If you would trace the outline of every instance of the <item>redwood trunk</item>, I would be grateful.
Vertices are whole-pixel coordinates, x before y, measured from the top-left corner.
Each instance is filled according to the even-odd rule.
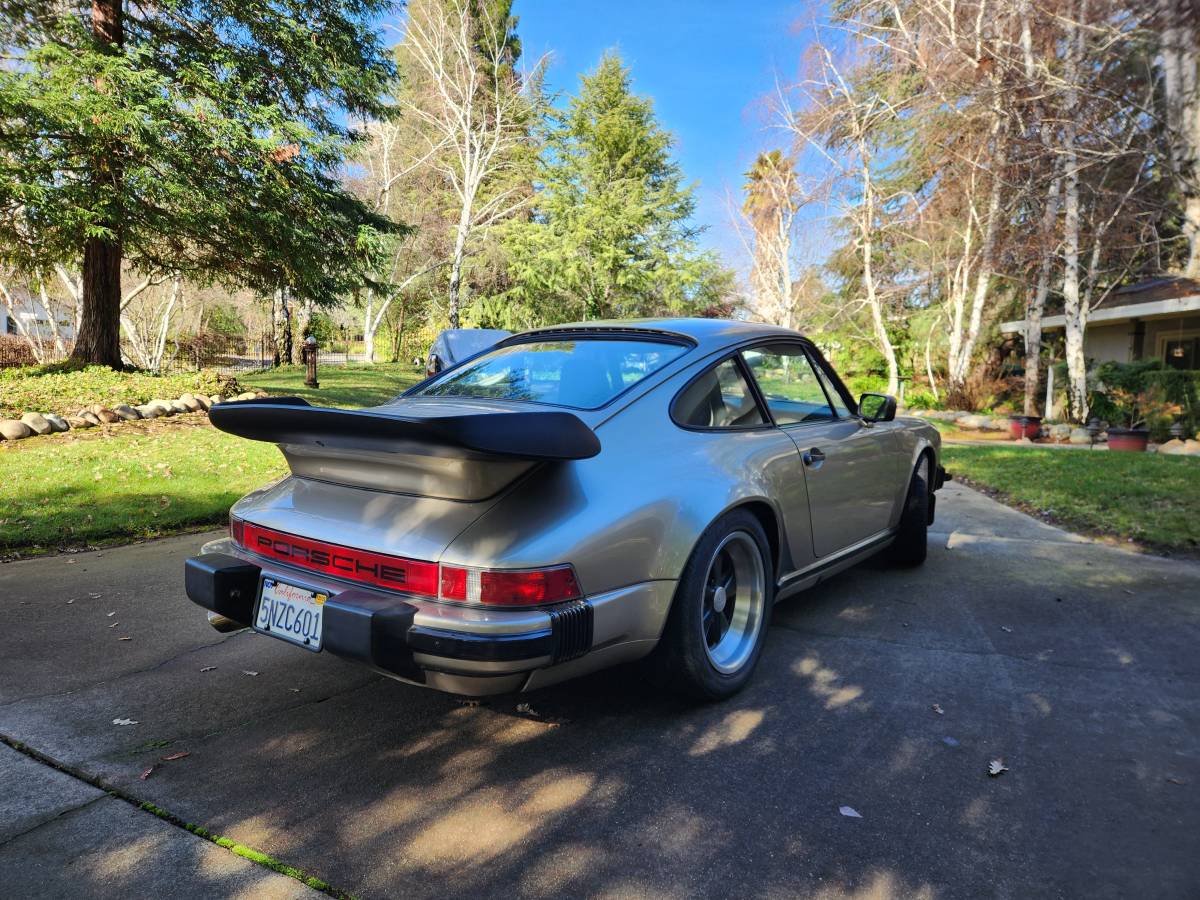
[[[81,314],[79,330],[72,358],[80,362],[122,368],[120,345],[121,263],[122,259],[120,197],[122,171],[116,147],[99,147],[92,164],[91,179],[96,193],[101,196],[108,194],[107,215],[96,223],[107,228],[117,237],[111,239],[87,238],[83,250]],[[123,19],[122,0],[92,0],[92,32],[97,43],[115,53],[123,47]],[[96,86],[103,91],[104,85],[101,79]]]

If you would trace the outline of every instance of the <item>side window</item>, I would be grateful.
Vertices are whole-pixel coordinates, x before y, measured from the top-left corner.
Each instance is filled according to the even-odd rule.
[[[827,373],[814,361],[813,365],[819,379],[825,388],[828,397],[831,401],[835,410],[840,417],[849,417],[853,415]]]
[[[679,425],[699,428],[727,428],[750,427],[766,424],[765,418],[754,397],[749,385],[734,360],[729,359],[708,370],[692,382],[677,398],[672,408],[672,416]]]
[[[798,345],[781,344],[747,350],[743,354],[764,396],[777,425],[784,425],[832,420],[834,415],[821,385],[803,349]]]

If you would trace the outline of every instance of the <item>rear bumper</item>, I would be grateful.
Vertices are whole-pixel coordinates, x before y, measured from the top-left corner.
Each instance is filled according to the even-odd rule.
[[[353,586],[257,558],[223,540],[204,546],[202,553],[185,561],[185,582],[188,598],[205,609],[247,626],[255,620],[260,585],[263,574],[330,594],[323,611],[322,651],[360,663],[392,677],[463,694],[488,694],[522,690],[534,671],[539,671],[538,685],[560,679],[545,676],[545,670],[563,671],[564,677],[647,653],[661,632],[674,582],[652,582],[541,610],[496,610],[441,604]]]

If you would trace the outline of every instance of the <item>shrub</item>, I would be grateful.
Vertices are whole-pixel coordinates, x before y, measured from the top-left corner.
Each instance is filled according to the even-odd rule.
[[[885,393],[887,389],[887,380],[885,376],[872,373],[858,373],[844,376],[844,381],[851,394],[856,398],[867,392]]]
[[[982,367],[978,367],[967,376],[964,383],[960,386],[948,389],[946,393],[946,408],[968,410],[977,412],[990,409],[996,405],[998,397],[1005,394],[1007,386],[1004,381],[991,377]]]
[[[236,390],[236,381],[213,370],[159,375],[138,371],[120,372],[101,366],[73,368],[66,363],[43,366],[0,370],[0,416],[16,416],[31,411],[71,414],[85,406],[95,404],[111,405],[122,402],[132,404],[143,403],[156,398],[174,399],[184,393],[229,394]]]
[[[1146,360],[1127,364],[1111,362],[1101,364],[1095,371],[1095,383],[1089,398],[1090,414],[1100,419],[1115,423],[1123,421],[1129,415],[1129,397],[1143,397],[1152,408],[1146,422],[1153,440],[1161,442],[1169,438],[1169,429],[1177,418],[1183,422],[1186,434],[1193,434],[1200,425],[1200,371],[1172,369],[1160,360]]]
[[[942,403],[935,397],[931,391],[918,388],[914,388],[907,393],[905,398],[907,407],[912,409],[929,410],[942,409]]]

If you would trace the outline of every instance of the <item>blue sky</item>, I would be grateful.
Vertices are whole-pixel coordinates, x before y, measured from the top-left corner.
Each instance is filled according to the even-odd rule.
[[[527,63],[551,53],[549,76],[552,89],[575,93],[579,75],[594,68],[607,48],[617,49],[631,69],[636,92],[653,97],[660,122],[677,137],[676,155],[687,180],[697,183],[697,224],[708,225],[702,245],[720,251],[729,263],[741,267],[742,246],[728,219],[726,191],[737,197],[744,174],[760,149],[786,146],[786,135],[767,126],[761,99],[772,91],[777,74],[786,83],[796,71],[802,42],[791,26],[812,8],[805,4],[756,0],[611,0],[607,2],[568,0],[515,0],[514,9]]]

